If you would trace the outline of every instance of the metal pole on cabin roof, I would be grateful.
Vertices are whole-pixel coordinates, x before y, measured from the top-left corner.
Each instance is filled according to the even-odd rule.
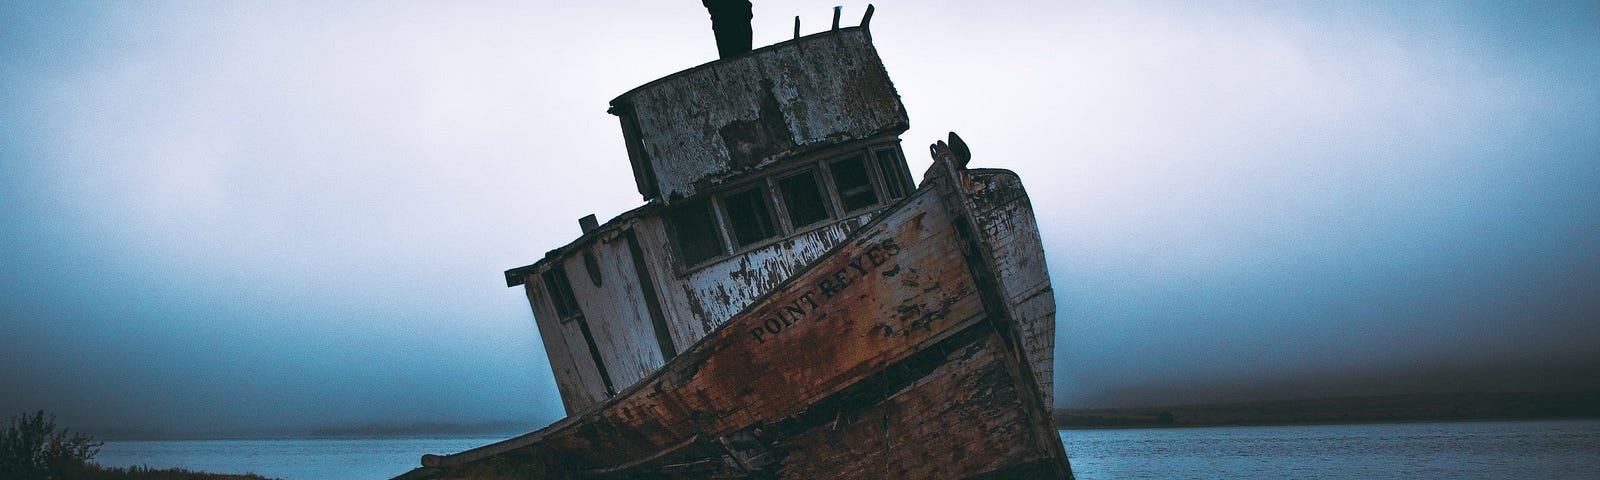
[[[703,4],[710,14],[720,57],[724,59],[752,51],[752,40],[751,19],[753,18],[751,2],[747,0],[702,0]]]

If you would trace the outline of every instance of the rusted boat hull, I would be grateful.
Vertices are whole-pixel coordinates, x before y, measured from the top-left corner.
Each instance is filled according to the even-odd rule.
[[[764,296],[650,376],[599,405],[528,435],[453,455],[424,457],[424,466],[400,478],[532,477],[545,478],[1071,478],[1071,471],[1050,416],[1025,338],[1028,329],[1013,311],[1019,296],[1008,294],[983,230],[975,223],[969,181],[947,148],[935,150],[936,164],[918,191],[856,231],[841,245]]]

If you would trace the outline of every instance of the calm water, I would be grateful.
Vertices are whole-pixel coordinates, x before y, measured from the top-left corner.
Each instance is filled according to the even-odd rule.
[[[1140,479],[1293,478],[1374,479],[1600,479],[1600,420],[1455,423],[1062,431],[1062,437],[1079,480]],[[251,472],[290,480],[338,480],[391,477],[418,465],[420,453],[454,452],[488,443],[499,438],[447,438],[439,439],[237,440],[108,442],[96,460],[107,466],[145,465],[231,473]]]
[[[1165,429],[1079,430],[1060,432],[1078,480],[1139,479],[1287,478],[1292,479],[1600,479],[1600,420],[1571,420],[1565,421],[1442,423]]]
[[[422,453],[453,453],[501,440],[507,437],[486,438],[390,439],[229,440],[135,441],[107,442],[94,460],[101,465],[122,467],[140,465],[161,468],[175,467],[218,473],[251,473],[288,480],[342,480],[387,479],[419,466]]]

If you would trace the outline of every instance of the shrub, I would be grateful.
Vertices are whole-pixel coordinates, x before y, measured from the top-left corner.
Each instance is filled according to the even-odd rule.
[[[30,414],[12,415],[5,430],[0,432],[0,478],[23,480],[77,477],[86,464],[97,452],[103,444],[88,436],[70,433],[67,429],[56,429],[54,414],[47,419],[43,410]]]

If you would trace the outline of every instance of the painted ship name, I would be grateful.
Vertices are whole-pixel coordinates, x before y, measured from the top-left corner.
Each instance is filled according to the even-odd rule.
[[[839,295],[845,288],[865,277],[870,273],[880,269],[902,250],[894,238],[888,238],[875,243],[850,259],[849,263],[817,282],[794,300],[763,320],[761,324],[749,330],[748,334],[760,343],[784,333],[794,325],[809,319],[819,306]]]

